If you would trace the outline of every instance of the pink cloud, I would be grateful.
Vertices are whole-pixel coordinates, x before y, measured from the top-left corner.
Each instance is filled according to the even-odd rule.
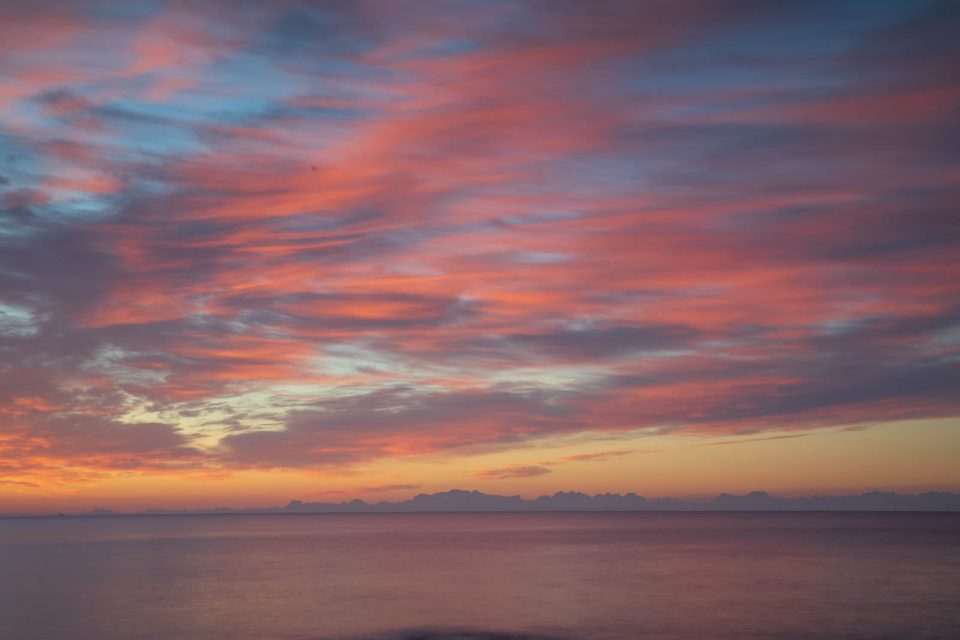
[[[140,17],[67,11],[43,15],[18,4],[0,28],[19,52],[0,100],[10,158],[1,158],[0,347],[11,368],[0,369],[3,446],[51,464],[74,460],[93,467],[207,465],[242,468],[337,466],[415,454],[508,448],[555,435],[679,430],[706,435],[808,429],[861,422],[958,415],[950,384],[957,376],[957,166],[942,142],[951,137],[958,94],[925,46],[907,43],[926,71],[916,77],[906,62],[865,68],[860,59],[886,56],[869,38],[848,43],[844,57],[811,46],[787,61],[780,52],[732,60],[728,50],[751,42],[734,36],[745,14],[779,33],[778,10],[729,9],[713,3],[683,3],[657,14],[625,4],[593,13],[572,7],[469,7],[411,21],[403,7],[359,4],[343,10],[286,6],[237,13],[224,4],[192,8],[177,3]],[[205,449],[195,447],[173,417],[209,417],[221,442]],[[319,32],[332,22],[337,38],[305,38],[291,23]],[[132,419],[145,408],[167,411],[170,422]],[[622,451],[572,456],[567,461],[604,460]],[[542,12],[541,20],[515,21],[522,10]],[[745,71],[766,82],[741,83]]]

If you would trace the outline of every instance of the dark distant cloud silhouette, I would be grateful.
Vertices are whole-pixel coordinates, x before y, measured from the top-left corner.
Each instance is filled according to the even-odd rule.
[[[351,637],[342,640],[577,640],[571,636],[546,635],[537,633],[529,633],[517,631],[490,631],[467,629],[451,629],[423,628],[421,629],[414,629],[390,631],[378,634]]]
[[[226,508],[191,510],[153,509],[145,513],[236,513],[259,514],[284,513],[392,513],[421,512],[539,512],[574,511],[579,512],[706,511],[904,511],[960,512],[960,493],[944,492],[928,492],[913,494],[877,491],[846,495],[821,495],[784,498],[760,490],[740,495],[722,493],[711,499],[683,500],[666,497],[650,499],[632,492],[591,494],[575,491],[561,491],[531,499],[525,499],[517,495],[507,496],[467,490],[455,489],[431,494],[421,493],[408,500],[368,502],[358,498],[340,502],[314,502],[295,499],[283,506],[264,508]]]
[[[329,496],[344,495],[349,496],[379,494],[398,491],[406,492],[421,489],[422,485],[414,484],[397,483],[395,484],[389,484],[373,486],[367,486],[348,489],[343,489],[332,491],[322,492],[318,495]]]

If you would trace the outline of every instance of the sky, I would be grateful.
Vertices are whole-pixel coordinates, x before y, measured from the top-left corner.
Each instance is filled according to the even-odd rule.
[[[0,0],[0,512],[273,505],[289,500],[396,499],[458,487],[528,497],[565,489],[682,497],[762,489],[784,495],[960,489],[960,38],[960,3],[923,1],[770,2],[650,1],[71,2]]]

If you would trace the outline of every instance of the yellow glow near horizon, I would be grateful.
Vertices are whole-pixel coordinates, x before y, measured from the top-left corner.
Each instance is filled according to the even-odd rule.
[[[687,435],[639,436],[584,442],[558,440],[525,449],[460,456],[433,454],[383,460],[349,469],[302,470],[298,469],[159,473],[119,472],[67,486],[48,488],[12,484],[0,485],[0,508],[3,512],[85,510],[100,507],[129,511],[157,508],[177,509],[280,506],[292,499],[339,502],[359,497],[369,502],[402,500],[421,492],[428,493],[458,488],[530,498],[566,489],[589,493],[634,492],[647,497],[704,498],[722,491],[736,494],[758,489],[785,496],[863,492],[876,489],[906,492],[960,489],[956,461],[960,455],[960,422],[954,419],[889,423],[861,429],[825,429],[807,432],[719,438]]]

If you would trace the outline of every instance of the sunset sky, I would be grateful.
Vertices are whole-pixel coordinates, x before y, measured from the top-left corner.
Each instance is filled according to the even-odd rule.
[[[456,487],[529,497],[567,489],[687,497],[761,489],[784,495],[960,488],[960,2],[807,2],[670,1],[72,2],[0,0],[0,512],[273,505],[291,500],[397,499]]]

